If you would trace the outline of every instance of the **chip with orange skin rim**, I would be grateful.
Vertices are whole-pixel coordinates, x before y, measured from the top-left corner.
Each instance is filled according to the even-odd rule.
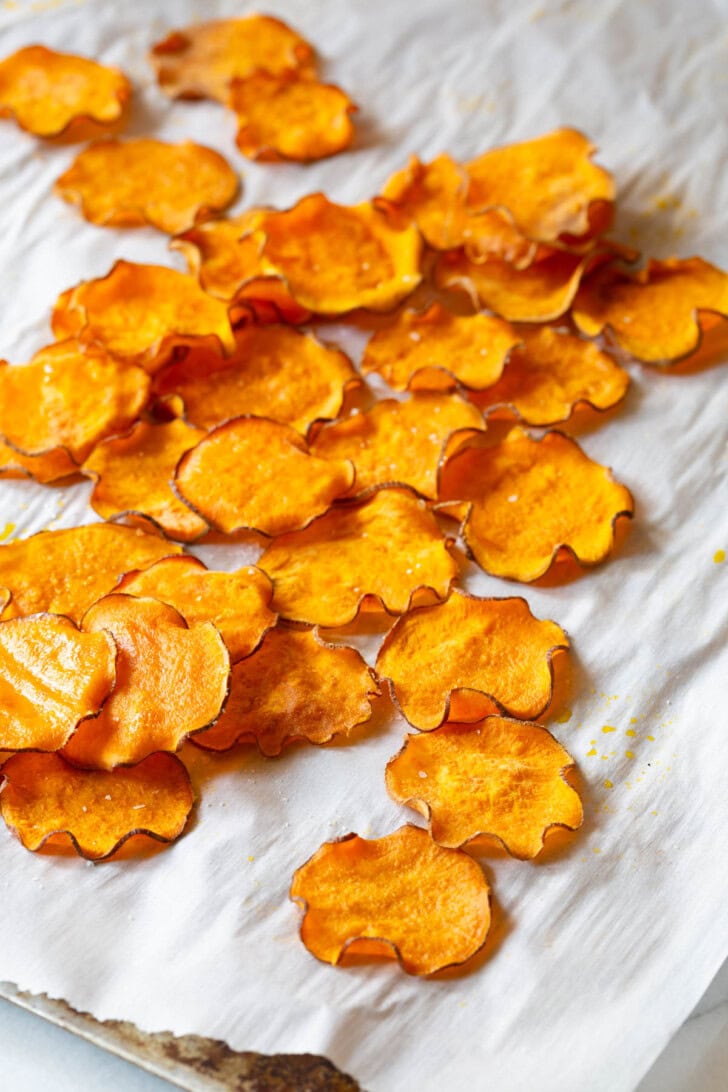
[[[458,385],[472,389],[488,388],[500,378],[510,353],[523,339],[504,319],[484,314],[458,316],[437,302],[422,312],[408,309],[400,313],[390,325],[375,332],[366,346],[361,365],[362,374],[378,372],[394,390],[452,390]]]
[[[565,781],[564,774],[574,766],[574,760],[546,729],[536,724],[491,715],[478,724],[445,724],[429,734],[408,735],[402,750],[388,762],[384,779],[391,798],[414,809],[429,820],[431,836],[437,844],[455,849],[484,836],[499,841],[513,858],[532,859],[541,852],[547,833],[557,826],[573,831],[583,823],[583,809],[578,793]]]
[[[490,713],[498,712],[526,720],[537,718],[549,705],[553,692],[553,658],[569,649],[568,637],[557,623],[533,617],[526,601],[520,598],[480,598],[455,590],[444,603],[419,607],[398,619],[380,647],[376,667],[379,677],[388,679],[394,702],[411,725],[422,731],[431,731],[448,720],[477,720]],[[435,662],[438,670],[430,670]]]
[[[0,117],[12,117],[21,128],[34,135],[45,138],[64,136],[68,139],[85,140],[93,130],[103,131],[123,121],[132,92],[131,83],[121,71],[75,55],[56,52],[40,45],[31,45],[0,61]]]
[[[131,227],[150,225],[170,234],[181,232],[212,213],[222,211],[235,200],[239,189],[238,177],[222,155],[210,148],[190,141],[174,144],[149,138],[122,141],[114,140],[98,141],[85,148],[55,183],[54,192],[69,203],[78,206],[85,219],[100,226]]]
[[[229,651],[231,664],[253,653],[271,627],[276,624],[277,616],[269,608],[273,592],[271,580],[255,566],[247,566],[233,572],[211,571],[197,558],[187,555],[163,559],[144,570],[127,573],[120,580],[115,590],[133,596],[154,598],[173,606],[191,624],[210,620],[217,627]]]
[[[12,757],[2,768],[3,782],[0,810],[6,823],[27,850],[40,851],[49,841],[53,844],[68,839],[77,853],[86,859],[97,861],[110,858],[129,838],[143,836],[164,843],[172,842],[183,833],[194,801],[192,788],[186,768],[174,754],[156,753],[135,766],[106,771],[77,769],[57,754],[23,754]]]
[[[226,305],[206,294],[192,276],[164,266],[141,264],[118,260],[105,277],[83,282],[61,294],[56,302],[51,319],[53,332],[57,339],[79,335],[98,342],[114,355],[141,365],[151,373],[159,369],[170,357],[177,346],[199,343],[201,338],[214,342],[226,353],[233,352],[235,345]]]
[[[273,608],[285,619],[328,627],[342,626],[354,620],[362,607],[401,615],[418,599],[444,599],[458,574],[458,565],[449,550],[453,540],[444,537],[425,503],[404,487],[378,490],[367,502],[334,508],[304,530],[279,537],[268,546],[257,564],[274,580]]]
[[[187,736],[210,726],[217,719],[227,699],[230,674],[230,656],[219,632],[210,621],[189,625],[176,609],[155,599],[115,593],[103,597],[86,612],[81,625],[86,632],[109,631],[118,648],[116,685],[96,719],[82,723],[61,753],[77,766],[106,769],[135,764],[156,751],[176,751]]]
[[[354,728],[371,718],[371,700],[380,694],[373,672],[355,648],[324,643],[314,630],[301,631],[280,627],[269,631],[259,649],[233,667],[229,700],[217,724],[194,737],[195,744],[212,751],[224,751],[241,742],[254,742],[265,757],[276,757],[290,743],[304,740],[320,746],[338,735],[348,736]]]
[[[397,959],[405,973],[423,976],[467,961],[484,946],[491,919],[489,888],[481,868],[466,852],[437,846],[426,830],[407,824],[388,836],[369,840],[352,833],[336,841],[324,843],[294,874],[289,896],[304,910],[300,933],[304,945],[319,960],[336,965],[342,963],[347,955],[364,954]]]
[[[45,613],[0,622],[0,750],[54,751],[64,746],[80,722],[98,714],[115,683],[116,646],[109,633],[82,633],[71,620],[62,616]]]
[[[609,469],[589,459],[574,440],[557,431],[548,432],[539,441],[518,427],[511,430],[502,442],[486,447],[475,433],[441,464],[439,498],[445,502],[465,502],[462,535],[472,556],[487,573],[527,583],[544,575],[559,557],[568,553],[581,567],[590,567],[604,560],[613,549],[615,524],[619,518],[633,516],[633,500],[627,488],[614,480]]]
[[[161,89],[170,97],[190,99],[212,98],[226,104],[231,80],[248,77],[258,70],[279,74],[292,69],[313,72],[315,64],[314,50],[306,41],[282,21],[271,16],[254,14],[243,18],[209,21],[173,31],[164,39],[153,46],[150,56]]]
[[[0,478],[31,478],[42,484],[53,482],[78,472],[78,466],[64,450],[58,449],[46,454],[31,456],[22,455],[10,446],[0,443]]]

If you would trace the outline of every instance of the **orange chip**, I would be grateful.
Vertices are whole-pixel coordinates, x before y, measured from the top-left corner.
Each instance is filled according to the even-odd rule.
[[[522,598],[497,599],[476,597],[455,590],[444,603],[421,607],[398,619],[382,645],[377,660],[377,673],[390,681],[393,697],[408,722],[421,731],[430,731],[448,720],[478,720],[489,713],[498,712],[528,720],[539,716],[550,703],[553,690],[553,656],[569,648],[568,637],[556,623],[536,619]]]
[[[354,481],[354,468],[350,461],[335,461],[312,456],[304,439],[289,426],[260,417],[239,417],[217,427],[181,458],[175,474],[175,487],[180,497],[217,530],[228,533],[245,529],[273,535],[300,530],[329,509],[334,500],[348,492]]]
[[[393,799],[423,814],[429,820],[432,837],[440,845],[456,848],[484,835],[497,840],[515,858],[532,859],[541,852],[547,833],[555,827],[576,830],[582,823],[583,811],[579,795],[565,780],[563,774],[574,766],[574,760],[543,726],[491,715],[477,725],[447,724],[426,735],[408,735],[401,751],[386,766],[386,786]]]
[[[77,205],[86,219],[101,226],[128,227],[150,225],[170,234],[180,232],[214,212],[223,210],[234,201],[239,189],[238,177],[223,157],[212,149],[189,141],[173,144],[148,138],[124,141],[108,140],[93,143],[83,150],[55,184],[55,192],[67,202]]]
[[[13,756],[2,768],[4,780],[0,810],[5,821],[27,850],[37,851],[60,834],[66,837],[79,855],[89,860],[101,860],[110,857],[131,837],[144,836],[163,843],[174,841],[184,831],[194,800],[189,776],[181,761],[174,755],[158,753],[133,767],[106,771],[76,769],[57,754],[26,754]]]
[[[408,824],[388,836],[368,841],[355,834],[325,844],[294,874],[290,894],[304,912],[301,928],[302,942],[317,959],[336,965],[343,962],[347,955],[363,955],[397,959],[405,973],[423,976],[467,961],[483,947],[490,925],[490,898],[488,884],[478,864],[467,853],[437,846],[426,831]]]
[[[232,79],[249,77],[258,70],[279,74],[291,69],[314,71],[314,52],[310,45],[282,21],[267,15],[252,15],[243,18],[209,21],[172,32],[163,40],[154,45],[150,55],[160,87],[169,97],[190,99],[211,98],[226,103]]]
[[[259,560],[259,566],[274,580],[273,608],[286,619],[329,627],[343,626],[356,618],[362,606],[399,614],[408,610],[415,598],[445,599],[459,569],[449,550],[452,541],[443,537],[431,512],[406,488],[380,490],[363,504],[335,508],[300,532],[284,535],[272,542]]]
[[[156,751],[175,751],[189,734],[205,729],[217,719],[227,697],[230,672],[229,654],[219,633],[211,621],[189,625],[176,609],[156,600],[115,593],[102,598],[88,610],[81,625],[86,632],[109,631],[118,646],[116,685],[96,720],[81,723],[62,753],[76,765],[106,769],[137,763]]]
[[[520,335],[524,344],[514,350],[500,380],[491,387],[473,397],[473,401],[490,416],[514,415],[526,424],[537,426],[547,426],[566,421],[578,406],[585,405],[599,411],[604,411],[618,404],[626,394],[630,376],[608,355],[591,342],[548,327],[523,329]]]
[[[210,571],[199,559],[186,555],[161,560],[145,570],[127,573],[120,581],[116,590],[134,596],[155,598],[175,608],[189,624],[205,621],[213,622],[224,640],[233,663],[249,655],[257,648],[265,634],[276,623],[276,616],[269,608],[273,592],[271,580],[255,566],[248,566],[233,572]]]
[[[114,684],[116,651],[113,639],[106,633],[87,634],[80,631],[70,619],[53,614],[39,614],[0,622],[0,749],[54,751],[63,746],[82,720],[96,716]]]
[[[305,740],[318,745],[329,742],[336,735],[348,735],[354,727],[371,718],[371,700],[380,693],[373,672],[354,648],[323,643],[315,632],[278,628],[270,631],[257,651],[234,666],[232,672],[230,698],[222,715],[213,727],[194,737],[194,742],[204,748],[215,751],[227,750],[239,742],[255,742],[263,756],[274,757],[293,741]]]
[[[48,138],[63,135],[70,139],[85,140],[94,129],[101,131],[122,121],[132,92],[131,85],[122,72],[82,57],[57,52],[38,45],[23,48],[0,62],[0,117],[12,117],[21,128],[37,136]]]
[[[728,317],[728,274],[700,258],[651,260],[644,269],[633,275],[614,269],[608,269],[587,279],[573,304],[573,318],[579,329],[589,336],[596,336],[607,328],[619,346],[637,359],[654,364],[668,364],[692,353],[699,347],[703,333],[715,320],[715,316]]]
[[[207,524],[178,497],[171,485],[177,464],[184,453],[194,447],[204,436],[206,432],[191,427],[181,420],[176,419],[162,424],[153,424],[143,421],[139,422],[125,435],[111,438],[98,445],[81,470],[96,482],[89,501],[94,510],[105,519],[128,518],[130,522],[149,520],[170,537],[185,542],[194,541],[208,530]]]
[[[12,597],[1,616],[7,618],[47,611],[67,615],[77,623],[92,604],[112,589],[121,575],[133,568],[145,568],[163,557],[179,553],[181,548],[154,534],[147,534],[143,530],[111,524],[98,523],[62,530],[42,531],[26,539],[0,545],[0,589],[8,589]]]
[[[554,430],[538,441],[519,428],[513,428],[502,443],[486,446],[475,433],[441,466],[439,498],[443,501],[463,501],[466,513],[462,529],[464,539],[478,565],[491,574],[528,583],[548,572],[558,555],[570,554],[581,566],[592,566],[603,560],[613,548],[616,519],[633,515],[633,501],[628,489],[614,480],[609,470],[588,458],[574,440]]]
[[[200,339],[213,339],[227,353],[234,351],[234,337],[225,304],[204,293],[193,277],[167,267],[133,263],[119,259],[106,276],[81,283],[61,294],[56,303],[52,316],[52,329],[57,338],[80,335],[99,342],[115,355],[142,365],[150,372],[157,370],[168,360],[176,346],[199,343]]]
[[[249,158],[264,161],[288,160],[311,161],[329,157],[347,148],[352,143],[354,128],[350,115],[358,109],[345,93],[335,85],[321,83],[309,75],[290,70],[279,74],[258,71],[244,79],[233,79],[228,104],[237,115],[238,127],[236,143],[241,152]]]
[[[417,392],[406,401],[384,399],[365,412],[357,412],[346,418],[321,427],[310,444],[313,454],[329,459],[348,459],[355,465],[356,477],[349,495],[360,496],[382,485],[406,484],[423,496],[434,500],[437,494],[437,472],[439,460],[447,440],[453,432],[463,429],[484,429],[482,414],[476,407],[457,396],[437,393]]]
[[[30,477],[43,484],[77,473],[78,469],[77,465],[64,450],[58,449],[44,455],[26,456],[21,454],[7,445],[0,443],[0,477],[5,478]]]
[[[378,372],[394,390],[451,390],[458,384],[473,389],[489,387],[500,378],[510,351],[523,340],[506,321],[487,315],[457,316],[438,303],[434,303],[424,312],[405,310],[397,316],[392,324],[375,332],[365,350],[361,366],[363,374]]]

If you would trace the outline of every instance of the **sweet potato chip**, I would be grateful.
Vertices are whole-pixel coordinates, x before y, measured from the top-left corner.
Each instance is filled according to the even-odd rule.
[[[375,332],[365,349],[361,366],[363,374],[378,372],[394,390],[451,390],[458,384],[473,389],[489,387],[499,379],[510,352],[522,339],[506,321],[489,315],[457,316],[438,303],[434,303],[424,312],[406,310],[399,314],[391,325]]]
[[[49,614],[38,614],[0,622],[0,749],[54,751],[62,747],[83,719],[95,716],[114,685],[116,650],[113,639],[106,633],[83,634],[67,617]]]
[[[176,466],[183,454],[195,446],[205,435],[204,431],[190,426],[180,419],[161,424],[139,422],[125,435],[111,438],[98,445],[82,467],[82,472],[96,482],[89,501],[94,510],[105,519],[129,517],[132,522],[137,518],[151,521],[170,537],[186,542],[194,541],[207,531],[207,524],[179,498],[171,486]]]
[[[371,718],[371,700],[380,693],[373,672],[354,648],[324,644],[315,632],[277,628],[270,631],[257,651],[235,665],[232,671],[230,697],[223,713],[215,725],[194,737],[195,744],[213,751],[227,750],[238,742],[255,742],[263,756],[278,756],[284,747],[295,741],[306,740],[317,745],[327,743],[336,735],[348,735],[354,727]]]
[[[46,454],[31,456],[23,455],[7,445],[0,443],[0,478],[30,477],[43,484],[54,481],[78,472],[77,465],[64,450],[58,449]]]
[[[398,615],[407,611],[415,597],[445,598],[459,569],[449,550],[452,541],[444,538],[426,505],[405,488],[380,490],[364,504],[335,508],[300,532],[281,536],[269,545],[258,564],[274,581],[273,608],[286,619],[329,627],[343,626],[354,619],[363,605]]]
[[[313,454],[329,459],[348,459],[355,465],[356,477],[349,495],[359,496],[379,486],[396,483],[408,485],[422,496],[433,500],[437,494],[437,471],[441,454],[450,435],[460,429],[484,429],[484,424],[480,410],[456,395],[422,392],[416,392],[406,401],[387,399],[378,402],[370,409],[321,427],[309,445]]]
[[[63,135],[70,139],[85,139],[94,128],[100,131],[121,121],[132,93],[131,84],[121,71],[82,57],[57,52],[40,45],[31,45],[18,51],[0,62],[0,117],[12,117],[21,128],[37,136],[48,138]]]
[[[432,837],[440,845],[456,848],[484,835],[497,840],[516,858],[531,859],[539,855],[548,832],[556,826],[574,831],[582,824],[583,812],[579,795],[565,780],[563,774],[575,765],[573,759],[543,726],[491,715],[477,725],[446,724],[431,733],[407,736],[404,747],[386,766],[386,786],[393,799],[421,813],[429,820]]]
[[[153,599],[115,593],[98,600],[85,614],[81,627],[87,632],[109,631],[118,647],[116,686],[96,719],[81,724],[63,751],[64,756],[78,766],[107,769],[137,763],[156,751],[175,751],[189,734],[205,729],[217,719],[227,698],[230,670],[229,654],[217,629],[210,621],[189,625],[173,607]]]
[[[569,553],[581,566],[592,566],[603,560],[612,550],[616,519],[633,515],[633,501],[628,489],[614,480],[609,470],[588,458],[575,441],[554,430],[538,441],[517,427],[500,443],[486,447],[475,433],[441,466],[439,498],[443,501],[468,501],[462,531],[466,544],[479,565],[493,575],[529,582],[545,574],[560,554]]]
[[[289,895],[304,910],[300,938],[316,959],[336,965],[344,961],[346,955],[363,954],[397,959],[406,974],[426,975],[467,961],[483,947],[490,925],[490,898],[488,884],[478,864],[464,852],[437,846],[425,830],[408,824],[388,836],[368,841],[352,833],[341,839],[323,844],[295,873]]]
[[[161,560],[145,570],[131,572],[122,577],[116,590],[134,596],[155,598],[175,608],[189,624],[205,621],[214,622],[228,649],[232,664],[251,654],[257,647],[266,633],[276,622],[276,616],[269,608],[273,592],[271,580],[255,566],[248,566],[233,572],[211,571],[196,557],[179,556]]]
[[[180,497],[217,530],[227,533],[245,529],[273,535],[300,530],[329,509],[334,500],[348,492],[354,481],[354,466],[348,461],[319,458],[310,453],[305,441],[293,428],[265,418],[239,417],[217,427],[181,458],[175,474],[175,487]]]
[[[215,212],[223,210],[234,201],[239,189],[238,177],[223,157],[211,148],[189,141],[173,144],[149,138],[123,141],[107,140],[94,143],[83,150],[55,184],[55,192],[67,202],[77,205],[87,220],[100,226],[131,227],[150,225],[170,234],[181,232]]]
[[[377,673],[390,681],[393,698],[410,724],[422,731],[430,731],[448,720],[478,720],[489,713],[500,712],[523,719],[535,719],[550,704],[553,688],[553,656],[569,648],[568,637],[556,623],[535,618],[523,598],[479,598],[455,590],[444,603],[417,608],[398,619],[382,645],[377,660]]]
[[[181,835],[187,822],[194,800],[189,776],[182,762],[174,755],[157,753],[134,767],[108,771],[76,769],[57,754],[26,754],[13,756],[1,769],[4,781],[0,807],[5,822],[28,850],[37,851],[58,835],[66,836],[79,855],[89,860],[101,860],[112,856],[124,842],[135,836],[145,836],[163,843],[171,842]]]
[[[258,70],[279,74],[292,69],[313,71],[315,61],[312,47],[281,20],[265,15],[252,15],[243,18],[210,21],[174,31],[153,47],[150,56],[160,87],[169,97],[190,99],[213,98],[226,104],[231,80],[248,77]]]

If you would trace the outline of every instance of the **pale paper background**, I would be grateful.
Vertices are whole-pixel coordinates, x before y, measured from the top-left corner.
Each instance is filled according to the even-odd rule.
[[[298,911],[286,898],[290,874],[323,840],[353,830],[379,836],[411,816],[386,798],[382,776],[385,760],[398,748],[405,725],[382,719],[353,746],[296,748],[276,762],[244,754],[218,761],[194,754],[194,775],[201,797],[193,828],[178,844],[154,857],[102,865],[28,854],[9,836],[0,839],[0,890],[4,909],[0,977],[67,1000],[97,1016],[128,1018],[147,1028],[221,1036],[240,1049],[324,1052],[372,1091],[477,1088],[612,1092],[631,1089],[691,1009],[728,951],[728,798],[725,790],[726,566],[713,563],[715,550],[728,548],[728,510],[725,480],[728,390],[720,368],[683,378],[633,369],[634,385],[620,416],[580,438],[589,455],[610,465],[635,493],[638,516],[620,556],[568,587],[524,590],[535,613],[557,619],[571,633],[578,667],[572,719],[555,731],[576,756],[586,781],[587,825],[566,852],[535,864],[484,858],[500,913],[488,960],[473,973],[435,982],[408,978],[393,964],[334,970],[313,960],[297,939]],[[517,3],[272,0],[265,9],[288,18],[321,50],[326,78],[341,82],[361,104],[359,145],[353,152],[313,167],[248,165],[234,154],[234,119],[213,104],[169,104],[153,87],[144,57],[147,46],[174,25],[248,8],[225,2],[98,2],[4,8],[0,53],[36,40],[124,66],[138,85],[132,132],[203,139],[228,154],[245,173],[244,203],[286,204],[317,187],[345,203],[369,197],[411,152],[468,157],[495,143],[532,136],[559,124],[580,126],[597,141],[620,186],[622,238],[661,255],[698,253],[727,266],[725,120],[728,106],[727,3]],[[115,258],[172,262],[161,234],[98,230],[50,195],[51,183],[72,158],[72,148],[44,148],[6,123],[0,129],[1,354],[18,363],[49,339],[46,315],[57,293],[82,278],[105,273]],[[0,527],[10,521],[19,535],[91,519],[85,487],[45,489],[23,482],[0,484]],[[465,583],[474,592],[504,595],[523,591],[471,570]],[[250,554],[206,550],[205,559],[233,568]]]

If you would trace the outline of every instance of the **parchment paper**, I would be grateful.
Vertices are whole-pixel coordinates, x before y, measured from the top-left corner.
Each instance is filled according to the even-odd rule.
[[[718,367],[685,377],[636,369],[624,411],[580,439],[590,455],[612,466],[637,497],[637,520],[619,556],[570,586],[524,590],[469,570],[465,584],[476,593],[524,594],[537,614],[558,620],[572,636],[576,668],[571,720],[553,728],[579,761],[588,815],[584,829],[566,848],[532,864],[485,857],[497,907],[495,931],[478,970],[435,981],[415,980],[386,963],[335,970],[314,961],[297,938],[298,910],[286,899],[291,873],[324,840],[352,830],[376,837],[413,816],[388,800],[383,783],[384,761],[399,748],[405,725],[386,712],[351,746],[296,748],[268,763],[246,752],[218,760],[193,753],[191,762],[200,800],[192,830],[178,844],[154,856],[95,866],[73,859],[29,855],[10,835],[0,837],[1,978],[59,997],[101,1018],[130,1018],[143,1028],[221,1036],[236,1048],[325,1053],[373,1092],[456,1089],[630,1090],[689,1011],[728,952],[728,801],[725,754],[727,565],[712,560],[728,543],[725,473],[728,414],[727,374]],[[368,198],[411,152],[468,157],[496,143],[536,135],[562,123],[584,128],[600,145],[602,161],[616,171],[621,197],[618,235],[661,256],[699,254],[727,266],[725,120],[728,110],[726,2],[491,2],[270,0],[265,9],[288,19],[322,51],[325,77],[344,85],[362,106],[356,150],[314,167],[249,165],[235,154],[233,117],[213,104],[169,104],[153,86],[144,51],[169,28],[197,19],[248,10],[247,3],[98,1],[84,4],[3,6],[0,52],[38,41],[124,66],[138,86],[131,132],[200,139],[227,153],[246,175],[243,202],[285,205],[318,187],[345,203]],[[49,193],[75,149],[45,147],[6,123],[0,127],[0,351],[17,363],[51,339],[46,318],[57,293],[82,278],[104,274],[116,257],[177,263],[159,233],[97,229]],[[92,519],[85,486],[51,488],[0,482],[0,531],[13,536]],[[207,560],[232,569],[251,555],[218,548],[201,551]]]

